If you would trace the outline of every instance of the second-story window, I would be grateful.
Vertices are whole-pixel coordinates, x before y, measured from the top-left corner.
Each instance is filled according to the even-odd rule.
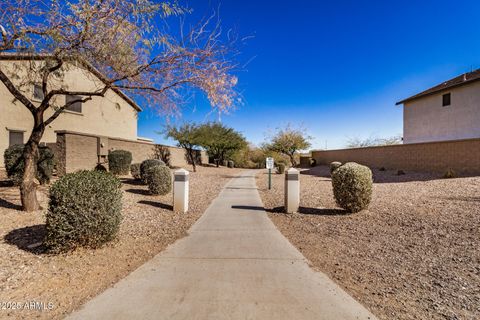
[[[79,113],[82,113],[82,102],[77,100],[81,100],[82,98],[81,96],[71,95],[67,95],[66,98],[66,103],[69,103],[73,101],[78,101],[76,102],[75,102],[65,109],[67,110]]]
[[[442,99],[442,105],[443,107],[448,106],[452,105],[451,104],[451,93],[445,93],[447,94],[443,94]]]
[[[42,101],[44,98],[43,90],[41,85],[39,84],[34,84],[33,89],[33,99],[38,101]]]

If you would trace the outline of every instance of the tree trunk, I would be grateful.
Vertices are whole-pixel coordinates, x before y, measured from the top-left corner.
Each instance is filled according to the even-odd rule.
[[[24,172],[22,181],[20,187],[21,202],[22,204],[23,210],[29,212],[37,210],[41,208],[37,199],[37,185],[36,180],[37,160],[39,156],[39,144],[44,131],[44,128],[42,116],[37,114],[34,118],[35,125],[28,141],[25,146],[23,154],[24,168]]]
[[[296,163],[294,155],[290,155],[289,153],[290,160],[292,165],[292,167],[296,167]]]
[[[195,162],[194,153],[192,149],[188,149],[187,154],[188,152],[188,156],[190,159],[191,165],[192,163],[193,172],[196,172],[196,166]]]

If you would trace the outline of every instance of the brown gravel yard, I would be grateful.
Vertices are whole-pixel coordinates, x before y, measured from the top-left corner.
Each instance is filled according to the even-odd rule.
[[[273,175],[272,190],[267,190],[267,175],[263,172],[257,176],[257,183],[262,199],[271,219],[281,231],[311,262],[313,266],[324,272],[381,319],[480,319],[480,177],[467,177],[452,179],[439,179],[439,175],[406,172],[406,175],[398,176],[392,171],[374,171],[374,189],[373,200],[368,210],[355,214],[347,215],[335,205],[328,168],[323,165],[304,171],[301,177],[301,213],[290,215],[280,214],[283,204],[283,175]]]
[[[28,318],[49,319],[62,317],[119,280],[161,251],[176,240],[185,236],[188,229],[201,215],[229,179],[242,170],[238,169],[199,167],[198,172],[190,174],[190,210],[188,214],[175,214],[171,211],[172,195],[162,196],[150,196],[146,187],[130,179],[124,179],[123,220],[118,240],[97,250],[80,249],[69,254],[54,256],[43,254],[41,246],[35,248],[35,244],[41,241],[44,230],[44,216],[42,212],[26,213],[19,211],[20,207],[18,189],[10,186],[5,180],[4,172],[0,173],[0,257],[0,303],[9,301],[23,303],[33,301],[53,304],[53,309],[49,311],[21,310],[0,310],[0,318],[24,319]],[[39,192],[41,203],[46,207],[47,202],[46,187]]]

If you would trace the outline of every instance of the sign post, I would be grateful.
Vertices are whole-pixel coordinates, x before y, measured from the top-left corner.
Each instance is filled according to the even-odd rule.
[[[274,165],[274,159],[271,157],[267,157],[266,160],[266,167],[268,170],[268,188],[270,191],[271,187],[271,170],[273,169]]]

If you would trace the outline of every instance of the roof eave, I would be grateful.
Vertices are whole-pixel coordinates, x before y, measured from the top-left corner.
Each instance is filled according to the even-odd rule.
[[[51,55],[41,54],[23,55],[21,54],[5,53],[0,54],[0,60],[42,60],[51,57]],[[141,107],[125,94],[124,92],[117,88],[109,88],[117,94],[136,110],[139,112],[143,111]],[[85,61],[79,61],[86,66],[88,70],[98,77],[101,81],[106,82],[105,76],[99,71],[89,63]]]

